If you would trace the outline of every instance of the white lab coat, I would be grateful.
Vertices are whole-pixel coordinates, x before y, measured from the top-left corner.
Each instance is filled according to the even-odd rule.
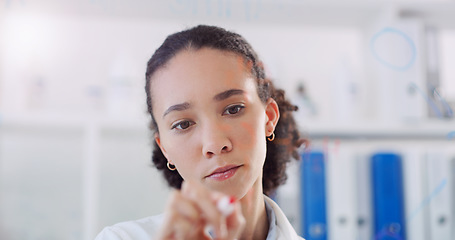
[[[154,238],[163,220],[163,214],[161,214],[134,221],[122,222],[109,227],[104,228],[98,235],[95,240],[150,240]],[[266,196],[264,196],[266,200],[272,208],[275,214],[277,223],[276,235],[278,240],[304,240],[299,236],[298,236],[284,214],[275,202]]]

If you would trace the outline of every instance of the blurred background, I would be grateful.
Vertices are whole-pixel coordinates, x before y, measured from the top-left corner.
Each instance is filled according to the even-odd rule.
[[[161,176],[151,165],[151,141],[143,87],[146,62],[168,34],[199,24],[217,25],[239,33],[250,42],[264,62],[267,72],[300,109],[296,116],[302,134],[311,140],[310,147],[302,151],[303,161],[291,163],[288,181],[274,197],[299,233],[307,239],[370,239],[455,240],[455,118],[455,0],[356,0],[324,1],[308,0],[173,0],[168,1],[122,0],[0,0],[0,240],[92,240],[104,226],[161,213],[169,190]]]

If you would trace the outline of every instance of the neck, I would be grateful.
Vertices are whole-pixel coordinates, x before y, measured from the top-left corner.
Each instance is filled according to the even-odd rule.
[[[246,222],[245,229],[242,234],[241,239],[266,239],[268,233],[269,227],[269,223],[266,212],[264,200],[264,196],[262,192],[262,181],[257,181],[252,188],[244,197],[240,200],[242,205],[242,212],[245,218]]]

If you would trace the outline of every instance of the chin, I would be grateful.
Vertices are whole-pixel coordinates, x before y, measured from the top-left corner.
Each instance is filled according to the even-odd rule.
[[[240,182],[242,181],[237,181],[229,179],[221,182],[216,181],[212,181],[206,184],[207,187],[214,191],[220,192],[229,196],[233,196],[237,199],[239,199],[243,197],[249,190],[249,189],[245,187],[246,186]]]

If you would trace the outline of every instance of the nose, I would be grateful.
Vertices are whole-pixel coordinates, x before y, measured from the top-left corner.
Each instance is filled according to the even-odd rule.
[[[217,155],[230,152],[232,149],[232,143],[228,135],[230,131],[230,127],[224,124],[213,123],[204,127],[202,135],[202,154],[207,158],[211,158]]]

